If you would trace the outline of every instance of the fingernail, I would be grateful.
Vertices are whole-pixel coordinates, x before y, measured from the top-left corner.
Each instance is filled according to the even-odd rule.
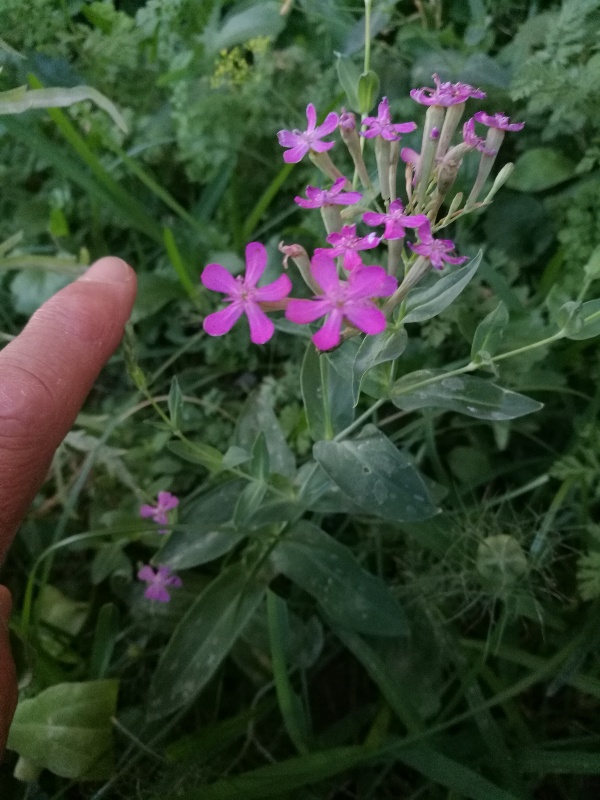
[[[91,281],[99,283],[124,283],[130,281],[132,276],[131,269],[126,262],[116,257],[104,257],[92,264],[80,279],[83,281]]]

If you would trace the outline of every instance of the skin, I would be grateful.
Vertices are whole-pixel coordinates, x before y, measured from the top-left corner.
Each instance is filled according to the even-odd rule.
[[[21,334],[0,351],[0,565],[4,559],[21,520],[46,476],[56,449],[71,427],[101,369],[118,346],[135,300],[136,280],[134,271],[118,258],[108,257],[95,262],[82,277],[56,294],[35,313]],[[0,586],[0,758],[3,752],[17,701],[16,676],[8,638],[8,625],[11,608],[11,595],[6,587]]]

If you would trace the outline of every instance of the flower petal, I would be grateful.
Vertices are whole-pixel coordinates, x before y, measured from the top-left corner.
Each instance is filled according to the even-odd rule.
[[[334,292],[338,289],[340,282],[337,272],[337,268],[334,259],[329,255],[324,252],[319,252],[313,256],[311,263],[311,271],[317,283],[323,290],[325,294]]]
[[[292,289],[292,284],[290,278],[285,274],[281,274],[276,280],[257,289],[255,295],[255,299],[259,302],[271,302],[281,300],[287,296]]]
[[[283,158],[286,163],[297,163],[308,153],[310,146],[306,142],[300,141],[298,144],[283,153]]]
[[[386,215],[382,213],[372,212],[367,212],[363,214],[363,221],[368,225],[373,226],[377,226],[385,223]]]
[[[201,281],[204,286],[210,290],[224,293],[230,295],[235,295],[239,293],[239,284],[227,269],[218,263],[211,263],[206,266],[201,275]]]
[[[337,128],[339,120],[338,114],[334,112],[330,112],[325,119],[323,123],[314,130],[314,135],[320,138],[330,134]]]
[[[250,335],[251,341],[255,344],[263,344],[270,340],[275,330],[273,322],[269,319],[263,310],[255,302],[247,301],[244,309],[248,319],[250,330]]]
[[[154,571],[150,565],[145,565],[141,567],[137,574],[137,578],[142,581],[147,582],[154,582],[156,575]]]
[[[158,503],[161,508],[166,511],[176,508],[179,504],[179,499],[174,495],[169,492],[165,491],[160,491],[158,494]]]
[[[246,267],[245,278],[244,282],[246,286],[254,287],[262,275],[266,267],[267,261],[267,252],[265,247],[259,242],[250,242],[246,247],[245,251]]]
[[[147,599],[154,600],[161,602],[170,602],[170,596],[167,590],[161,585],[155,584],[151,584],[145,589],[144,595]]]
[[[384,331],[387,323],[386,318],[382,311],[370,303],[366,304],[349,304],[345,309],[344,314],[353,325],[360,330],[368,334],[373,335],[380,333]]]
[[[230,331],[233,326],[243,313],[243,306],[241,302],[237,301],[232,303],[225,308],[221,310],[208,315],[204,320],[203,327],[206,333],[211,336],[218,336],[223,335]]]
[[[278,141],[280,145],[287,148],[291,148],[296,146],[300,140],[299,134],[289,130],[282,130],[277,133]]]
[[[333,142],[314,141],[311,144],[310,148],[316,152],[324,152],[329,150],[333,147],[335,143]]]
[[[378,266],[372,266],[353,271],[349,277],[349,282],[350,288],[347,296],[353,300],[364,298],[369,298],[375,296],[387,296],[389,295],[380,293],[382,289],[389,288],[389,283],[385,280],[389,277],[384,269]],[[394,286],[388,294],[392,294],[396,287]]]
[[[347,205],[352,205],[358,203],[362,198],[362,193],[358,192],[345,192],[347,193],[342,193],[328,199],[328,202],[332,204]]]
[[[145,519],[146,518],[153,518],[156,511],[156,507],[146,504],[145,504],[140,507],[139,512],[140,517]]]
[[[308,324],[325,315],[331,308],[331,304],[326,300],[291,299],[286,309],[285,316],[288,320],[298,324]]]
[[[340,341],[340,333],[343,316],[341,310],[335,308],[327,318],[322,328],[313,335],[312,340],[317,348],[324,351],[329,350],[338,345]]]
[[[306,109],[307,123],[307,132],[310,133],[314,131],[316,123],[317,116],[315,107],[312,103],[308,104]]]

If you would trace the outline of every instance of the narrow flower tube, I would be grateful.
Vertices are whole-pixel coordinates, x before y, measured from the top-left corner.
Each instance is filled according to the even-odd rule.
[[[381,137],[377,137],[375,141],[375,151],[380,187],[380,194],[384,201],[388,202],[390,198],[390,184],[389,182],[391,150],[389,141]]]
[[[361,147],[361,141],[356,128],[355,115],[342,109],[342,113],[340,117],[339,128],[342,140],[346,146],[351,156],[357,173],[362,184],[365,189],[372,190],[372,184],[363,157]]]
[[[399,141],[392,141],[390,145],[389,174],[389,185],[390,201],[395,201],[397,197],[397,172],[399,160]]]
[[[340,178],[344,177],[341,171],[334,164],[328,152],[318,152],[311,150],[309,153],[309,158],[318,169],[326,176],[335,182]],[[349,190],[352,189],[352,183],[346,178],[344,188]]]
[[[445,117],[446,110],[443,106],[432,105],[427,109],[422,141],[421,152],[416,166],[414,178],[414,184],[416,188],[417,197],[419,204],[423,204],[437,148],[437,141],[432,135],[432,130],[441,128]]]
[[[447,151],[453,136],[461,120],[465,107],[465,103],[460,103],[451,106],[447,109],[436,152],[436,159],[442,159]]]
[[[278,250],[284,254],[283,265],[286,270],[288,266],[288,259],[292,259],[305,283],[315,293],[319,291],[319,288],[312,276],[310,265],[310,260],[307,252],[304,247],[298,244],[285,245],[282,241],[278,246]]]

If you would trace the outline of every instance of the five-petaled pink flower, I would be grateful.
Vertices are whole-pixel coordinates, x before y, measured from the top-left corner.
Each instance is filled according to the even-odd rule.
[[[161,526],[168,525],[168,519],[167,512],[175,508],[179,505],[179,499],[174,495],[165,491],[158,492],[157,503],[155,506],[147,504],[142,505],[139,510],[140,516],[145,519],[150,518],[157,524]],[[157,533],[166,534],[168,530],[160,528]]]
[[[495,128],[500,130],[513,132],[522,130],[525,124],[526,123],[510,123],[510,118],[502,113],[497,113],[493,115],[488,115],[483,111],[475,112],[474,119],[477,121],[489,127]]]
[[[317,152],[324,152],[334,147],[334,142],[324,142],[320,140],[334,131],[338,124],[338,115],[334,112],[329,113],[323,123],[317,127],[316,122],[317,117],[315,107],[312,103],[307,106],[306,113],[308,125],[306,131],[300,131],[296,129],[292,131],[284,130],[278,132],[278,140],[280,145],[285,148],[290,148],[283,154],[284,162],[289,163],[295,163],[300,161],[311,149]]]
[[[362,261],[357,251],[372,249],[379,245],[381,238],[373,232],[369,233],[367,236],[361,237],[356,234],[356,225],[346,225],[338,232],[333,232],[327,236],[326,241],[334,246],[331,249],[327,248],[316,248],[315,253],[323,252],[332,257],[343,256],[344,258],[343,265],[346,270],[350,270],[362,267]]]
[[[484,139],[475,133],[475,118],[471,118],[464,123],[462,131],[464,143],[475,149],[476,149],[484,155],[491,157],[496,155],[497,151],[487,147]]]
[[[275,302],[283,300],[293,288],[288,276],[284,274],[271,283],[261,287],[256,286],[266,267],[267,255],[265,247],[258,242],[251,242],[245,247],[246,269],[245,276],[234,278],[222,265],[214,263],[206,266],[201,276],[202,284],[209,289],[226,294],[225,300],[228,304],[224,309],[208,315],[203,322],[204,329],[210,336],[219,336],[228,332],[239,318],[245,313],[249,321],[251,341],[256,344],[263,344],[271,338],[274,332],[274,325],[259,305],[263,302]]]
[[[460,264],[465,262],[469,258],[447,255],[456,248],[454,244],[451,240],[445,239],[434,239],[431,233],[429,222],[418,229],[419,243],[413,245],[409,243],[408,247],[418,254],[429,259],[433,267],[441,270],[444,266],[444,262],[452,264]]]
[[[386,328],[386,318],[381,310],[373,302],[372,298],[391,296],[397,287],[396,279],[388,275],[382,267],[375,266],[356,269],[351,272],[347,281],[340,280],[334,259],[323,251],[315,254],[311,262],[311,272],[316,282],[324,293],[311,300],[291,299],[286,310],[286,318],[298,324],[308,324],[326,315],[325,324],[311,339],[319,350],[330,350],[340,343],[341,325],[345,317],[353,326],[367,334],[379,334]]]
[[[391,203],[387,213],[367,212],[363,215],[363,221],[370,226],[374,226],[385,224],[385,228],[383,238],[388,240],[393,239],[399,239],[405,237],[405,228],[418,228],[428,223],[428,218],[424,215],[416,215],[412,216],[404,214],[404,208],[400,198]]]
[[[372,138],[379,136],[388,141],[397,141],[401,139],[400,134],[414,131],[417,126],[415,122],[411,122],[392,124],[388,100],[384,97],[378,107],[378,116],[374,117],[368,116],[363,119],[363,124],[369,126],[367,130],[360,134],[366,138]]]
[[[435,88],[426,87],[419,89],[414,89],[409,92],[412,99],[421,104],[429,106],[436,105],[447,107],[465,102],[469,98],[483,98],[486,96],[484,92],[469,85],[470,84],[460,83],[442,82],[436,73],[432,76],[436,85]]]
[[[360,201],[363,195],[359,192],[342,192],[348,180],[342,176],[336,180],[330,189],[323,189],[309,185],[306,189],[306,193],[307,199],[297,196],[294,199],[297,204],[303,208],[308,209],[312,209],[319,208],[325,205],[351,205]]]
[[[144,592],[144,596],[148,599],[163,602],[169,602],[170,596],[168,588],[180,588],[182,585],[182,581],[177,575],[173,574],[171,569],[167,566],[160,564],[155,572],[150,565],[145,565],[138,571],[137,575],[138,579],[147,583],[148,585]]]

